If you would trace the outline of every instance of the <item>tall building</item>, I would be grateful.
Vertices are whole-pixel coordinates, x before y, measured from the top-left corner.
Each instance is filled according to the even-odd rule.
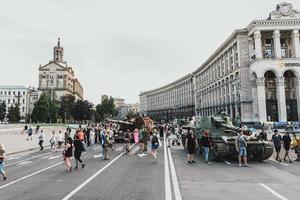
[[[175,118],[185,118],[190,117],[194,115],[195,106],[194,101],[194,93],[193,74],[189,74],[173,82],[162,87],[140,93],[140,114],[142,115],[149,116],[157,120],[169,120]]]
[[[0,86],[0,103],[5,102],[7,110],[7,113],[9,107],[18,105],[20,110],[20,114],[22,118],[25,118],[31,115],[34,105],[34,104],[38,99],[38,95],[37,91],[33,88],[29,88],[22,86]]]
[[[226,111],[232,118],[241,117],[242,122],[291,121],[295,121],[300,120],[300,45],[299,41],[300,19],[300,11],[293,9],[292,4],[284,2],[276,5],[276,9],[269,14],[269,17],[264,20],[253,20],[247,27],[235,30],[213,54],[199,67],[195,71],[191,73],[192,78],[193,92],[187,97],[195,99],[195,111],[197,115],[212,115],[221,110]],[[165,95],[164,91],[176,86],[176,81],[167,86],[140,94],[141,110],[149,115],[167,115],[170,109],[180,102],[179,94],[175,92],[169,92],[169,95]],[[189,91],[188,87],[182,91]]]
[[[39,95],[44,92],[47,92],[52,95],[52,97],[59,100],[63,96],[69,94],[74,95],[76,99],[83,99],[83,89],[79,81],[76,77],[72,67],[68,65],[66,61],[64,61],[63,57],[64,53],[64,49],[60,43],[60,38],[58,38],[58,44],[54,47],[53,52],[53,60],[50,60],[48,64],[39,67],[39,88],[38,86]]]

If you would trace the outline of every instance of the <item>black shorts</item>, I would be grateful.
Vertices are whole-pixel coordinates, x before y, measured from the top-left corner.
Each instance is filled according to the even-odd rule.
[[[63,142],[59,141],[58,140],[58,145],[62,145]]]
[[[281,151],[281,147],[277,147],[275,146],[276,153],[277,151],[279,153]]]
[[[289,151],[290,147],[290,145],[285,145],[284,148],[286,151]]]

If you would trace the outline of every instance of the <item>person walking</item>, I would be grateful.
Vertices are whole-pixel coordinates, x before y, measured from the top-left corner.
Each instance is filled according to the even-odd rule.
[[[28,139],[32,140],[32,137],[33,131],[31,127],[29,127],[27,132],[28,134],[28,136],[26,140],[30,140]]]
[[[194,161],[194,156],[196,148],[196,137],[193,130],[191,129],[190,129],[187,135],[186,145],[188,154],[187,153],[188,163],[191,164],[196,163],[195,159]]]
[[[248,163],[247,162],[247,145],[246,138],[244,134],[244,129],[242,128],[239,129],[239,134],[236,139],[235,142],[236,150],[238,153],[238,159],[239,165],[237,166],[241,167],[242,165],[242,158],[244,162],[244,166],[249,167]]]
[[[126,155],[131,151],[129,149],[131,136],[130,131],[131,130],[127,129],[124,135],[124,151]]]
[[[133,136],[134,138],[134,143],[137,145],[139,142],[139,132],[137,128],[135,129],[134,130]]]
[[[51,152],[55,152],[55,150],[56,136],[55,131],[52,131],[52,135],[49,142],[50,142],[50,148]]]
[[[37,125],[36,129],[35,130],[35,134],[38,134],[40,129],[40,125]]]
[[[43,130],[40,130],[40,132],[38,138],[39,142],[40,150],[43,150],[44,149],[43,145],[44,139],[44,135]]]
[[[209,136],[209,130],[205,130],[203,133],[203,137],[202,135],[200,142],[204,152],[204,157],[205,163],[209,165],[212,164],[208,161],[209,159],[209,153],[211,146],[212,148],[211,138]]]
[[[60,130],[59,131],[59,132],[57,136],[57,147],[58,151],[61,151],[63,142],[64,142],[64,136]],[[67,141],[68,143],[68,138]]]
[[[291,159],[290,158],[289,153],[291,142],[292,141],[290,135],[289,137],[289,133],[287,131],[284,136],[282,138],[283,146],[285,150],[284,162],[285,160],[286,162],[288,158],[288,162],[291,163],[292,163]]]
[[[74,151],[74,155],[76,164],[77,165],[73,168],[78,169],[78,161],[81,164],[82,168],[82,170],[85,166],[85,165],[81,159],[81,157],[80,159],[83,149],[83,145],[82,141],[79,140],[79,136],[77,135],[76,134],[74,142],[74,146],[75,150]]]
[[[104,148],[104,160],[109,160],[109,149],[112,142],[110,140],[111,136],[110,138],[110,132],[108,131],[106,131],[106,133],[103,139],[104,141],[104,146],[103,144]]]
[[[89,133],[89,137],[90,151],[94,150],[95,139],[95,135],[96,135],[95,133],[95,129],[93,128],[91,128]]]
[[[155,127],[153,130],[153,135],[151,141],[151,154],[153,155],[155,163],[157,161],[158,155],[159,141],[158,137],[157,130]]]
[[[5,181],[7,178],[6,171],[5,173],[4,168],[5,152],[4,147],[2,143],[0,143],[0,173],[3,177],[3,181]]]
[[[281,162],[280,153],[281,149],[282,139],[281,135],[278,134],[278,130],[276,129],[275,128],[274,133],[272,136],[272,140],[271,140],[274,144],[274,145],[276,152],[276,160],[279,162]]]
[[[64,153],[64,158],[65,164],[67,168],[67,172],[71,172],[72,170],[71,158],[73,153],[73,141],[71,137],[70,136],[67,140],[67,145],[66,143],[65,149],[63,155]]]

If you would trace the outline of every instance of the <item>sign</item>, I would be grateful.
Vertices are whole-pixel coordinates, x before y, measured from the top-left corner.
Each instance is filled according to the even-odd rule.
[[[57,76],[55,72],[51,72],[49,73],[48,82],[48,86],[54,88],[52,87],[56,87],[56,81],[57,83],[56,78]]]

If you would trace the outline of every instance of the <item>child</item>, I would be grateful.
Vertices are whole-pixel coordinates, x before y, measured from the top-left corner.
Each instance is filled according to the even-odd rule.
[[[7,177],[5,172],[4,170],[4,166],[5,152],[3,145],[4,144],[0,144],[0,173],[2,174],[3,178],[3,180],[6,180]]]

